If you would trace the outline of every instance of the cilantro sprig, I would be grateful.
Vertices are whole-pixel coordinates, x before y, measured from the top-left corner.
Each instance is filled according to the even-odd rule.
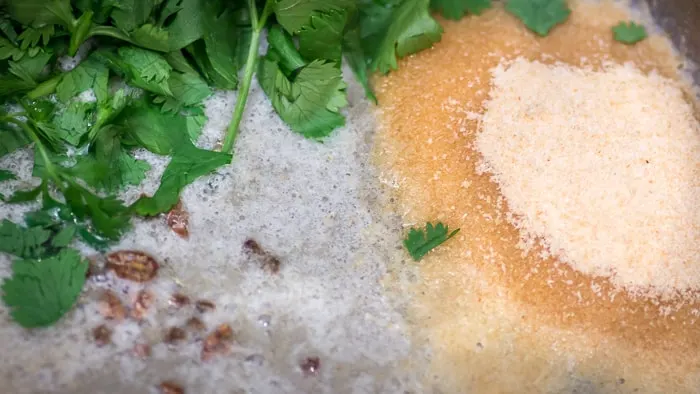
[[[461,229],[457,229],[450,232],[448,227],[441,222],[434,225],[428,221],[425,227],[425,231],[421,228],[411,228],[403,243],[408,252],[415,261],[419,261],[429,252],[447,241],[458,233]]]

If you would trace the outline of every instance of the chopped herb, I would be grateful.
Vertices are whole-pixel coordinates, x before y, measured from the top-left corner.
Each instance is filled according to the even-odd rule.
[[[424,230],[420,228],[411,228],[403,243],[412,258],[416,261],[420,260],[430,251],[450,239],[458,233],[461,229],[456,229],[450,233],[448,227],[439,221],[436,225],[428,222]]]
[[[648,36],[645,27],[634,22],[630,21],[629,23],[621,22],[612,28],[613,34],[615,40],[627,44],[634,44],[644,39]]]
[[[571,12],[565,0],[508,0],[506,4],[506,10],[518,18],[531,30],[541,36],[545,36],[557,25],[566,21]]]

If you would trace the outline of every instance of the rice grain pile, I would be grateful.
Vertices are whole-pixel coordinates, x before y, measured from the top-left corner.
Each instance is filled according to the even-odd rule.
[[[545,250],[585,274],[609,277],[612,283],[636,294],[669,296],[687,290],[700,288],[700,129],[692,106],[686,99],[680,84],[653,73],[646,75],[631,65],[610,64],[598,71],[538,63],[518,58],[510,64],[503,64],[493,69],[492,91],[475,144],[484,157],[479,170],[492,173],[513,214],[511,220],[522,232],[521,246],[526,252],[540,242]]]

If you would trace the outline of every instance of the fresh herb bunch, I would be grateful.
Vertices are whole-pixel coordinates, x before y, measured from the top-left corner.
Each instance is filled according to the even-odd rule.
[[[154,216],[172,209],[185,186],[231,161],[231,153],[254,73],[278,113],[291,129],[309,138],[320,139],[345,122],[340,110],[348,104],[340,66],[343,55],[373,100],[368,74],[373,71],[387,72],[397,67],[397,58],[416,52],[440,39],[442,29],[429,15],[429,0],[331,0],[279,0],[257,1],[189,0],[5,0],[0,7],[0,158],[27,146],[33,151],[35,188],[17,190],[1,198],[6,205],[38,201],[39,208],[25,215],[23,224],[4,220],[0,226],[0,251],[21,258],[13,263],[13,276],[3,284],[3,298],[12,310],[12,315],[22,326],[33,327],[53,324],[73,305],[82,287],[86,265],[70,247],[76,239],[98,250],[105,250],[128,230],[132,215]],[[216,89],[239,91],[234,117],[224,139],[222,153],[199,148],[195,144],[206,121],[202,103]],[[143,196],[130,206],[116,196],[128,187],[140,185],[151,166],[133,154],[138,148],[171,158],[154,196]],[[268,54],[259,59],[260,40],[268,28]],[[16,175],[6,169],[0,170],[0,182],[13,182]],[[67,56],[80,63],[72,67],[65,67]]]

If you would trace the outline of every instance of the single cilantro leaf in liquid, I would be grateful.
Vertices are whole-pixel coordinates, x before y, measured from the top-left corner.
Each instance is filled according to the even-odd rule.
[[[491,0],[431,0],[430,5],[432,9],[440,11],[445,18],[454,20],[458,20],[468,13],[468,14],[479,15],[484,11],[492,7]]]
[[[565,0],[508,0],[506,4],[506,10],[518,18],[531,30],[541,36],[546,36],[556,25],[566,21],[571,12]]]
[[[12,276],[2,283],[3,300],[10,310],[10,314],[15,321],[24,327],[31,328],[48,326],[56,322],[73,307],[84,285],[88,265],[82,260],[77,251],[70,249],[64,249],[56,256],[40,260],[18,260],[12,263]]]
[[[208,174],[218,168],[231,162],[231,154],[200,149],[189,143],[179,147],[174,153],[162,176],[159,188],[152,197],[141,197],[132,207],[133,211],[142,216],[152,216],[169,211],[179,200],[180,191],[200,177]]]
[[[428,8],[429,0],[405,0],[393,10],[387,26],[379,36],[379,43],[372,55],[372,61],[369,67],[370,71],[379,71],[385,74],[398,68],[397,58],[403,57],[420,51],[429,47],[436,42],[440,40],[443,32],[442,28],[431,16]]]
[[[628,22],[629,23],[621,22],[612,28],[615,40],[627,44],[634,44],[646,38],[648,35],[644,26],[636,23],[632,21]]]
[[[418,261],[430,251],[448,240],[457,234],[461,230],[459,229],[449,232],[448,226],[446,226],[440,222],[434,225],[428,221],[424,230],[420,228],[411,228],[403,243],[409,253],[414,260],[414,261]]]
[[[32,227],[28,228],[22,227],[8,220],[3,220],[0,224],[0,252],[5,252],[23,258],[37,258],[41,256],[45,253],[45,249],[43,245],[48,241],[51,236],[51,232],[40,227]]]

